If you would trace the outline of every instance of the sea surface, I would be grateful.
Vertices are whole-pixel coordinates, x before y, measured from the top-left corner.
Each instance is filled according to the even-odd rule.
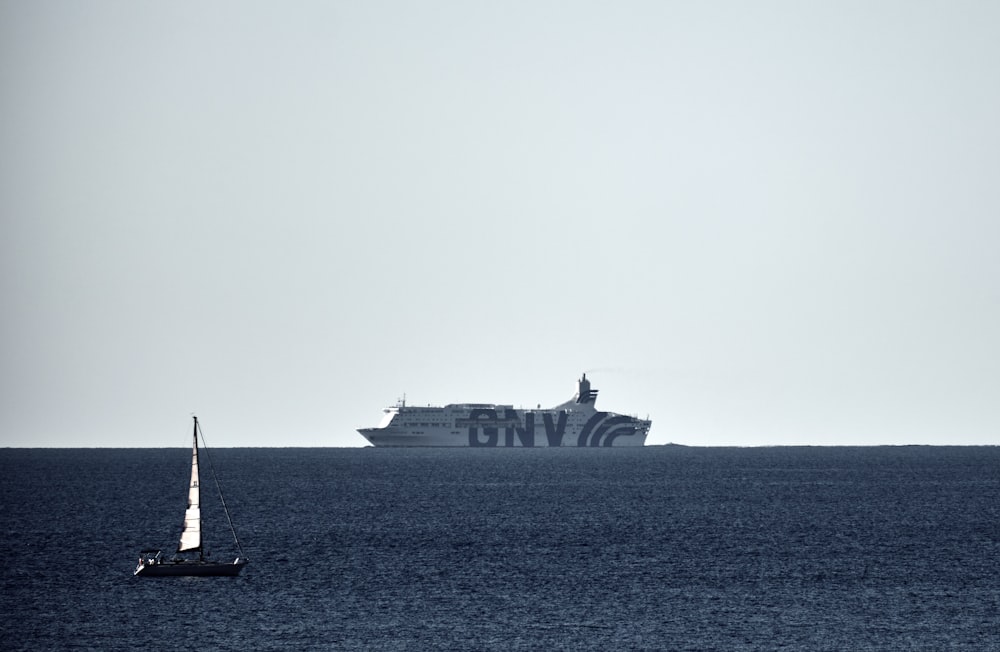
[[[235,546],[212,490],[210,464],[218,473],[241,543],[251,563],[238,578],[134,578],[132,572],[142,547],[175,548],[184,512],[190,460],[189,449],[0,449],[0,648],[7,650],[428,650],[1000,650],[1000,447],[704,448],[666,446],[637,449],[219,449],[202,458],[202,498],[208,547],[220,559],[235,557]]]

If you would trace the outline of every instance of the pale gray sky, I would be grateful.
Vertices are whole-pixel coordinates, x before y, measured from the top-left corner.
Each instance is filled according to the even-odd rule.
[[[104,2],[2,2],[0,6],[0,297],[0,446],[183,446],[194,411],[214,446],[353,446],[365,443],[353,429],[373,425],[404,391],[410,403],[485,402],[555,405],[572,396],[579,373],[589,371],[602,408],[653,418],[649,444],[1000,444],[1000,3],[991,1],[725,2]]]

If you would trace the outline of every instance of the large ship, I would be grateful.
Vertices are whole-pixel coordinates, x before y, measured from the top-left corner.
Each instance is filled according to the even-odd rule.
[[[577,383],[577,392],[571,400],[550,409],[516,409],[509,405],[464,403],[433,407],[412,407],[401,400],[395,406],[384,408],[384,416],[378,426],[358,430],[373,446],[390,447],[450,446],[455,447],[602,447],[643,446],[651,425],[651,420],[597,410],[595,406],[598,390],[592,388],[584,373]]]

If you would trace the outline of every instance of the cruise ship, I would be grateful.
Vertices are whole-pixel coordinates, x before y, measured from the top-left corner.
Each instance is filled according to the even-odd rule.
[[[385,414],[378,426],[357,430],[375,447],[615,447],[644,445],[651,424],[651,420],[597,410],[595,406],[598,390],[592,388],[584,373],[577,383],[577,391],[572,399],[555,407],[546,409],[516,409],[509,405],[467,403],[433,407],[415,407],[406,405],[405,399],[383,410]]]

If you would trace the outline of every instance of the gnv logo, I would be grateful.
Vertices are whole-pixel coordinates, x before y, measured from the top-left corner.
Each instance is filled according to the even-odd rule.
[[[544,428],[545,446],[556,447],[564,445],[568,413],[564,410],[553,412],[526,412],[522,418],[512,409],[503,408],[501,413],[492,408],[477,408],[470,411],[469,418],[456,420],[456,427],[468,427],[469,447],[512,447],[516,446],[531,447],[536,446],[536,415],[540,415]],[[631,436],[636,433],[635,420],[631,417],[603,412],[595,412],[581,430],[575,442],[569,440],[565,445],[584,447],[612,446],[615,439],[624,436]]]

